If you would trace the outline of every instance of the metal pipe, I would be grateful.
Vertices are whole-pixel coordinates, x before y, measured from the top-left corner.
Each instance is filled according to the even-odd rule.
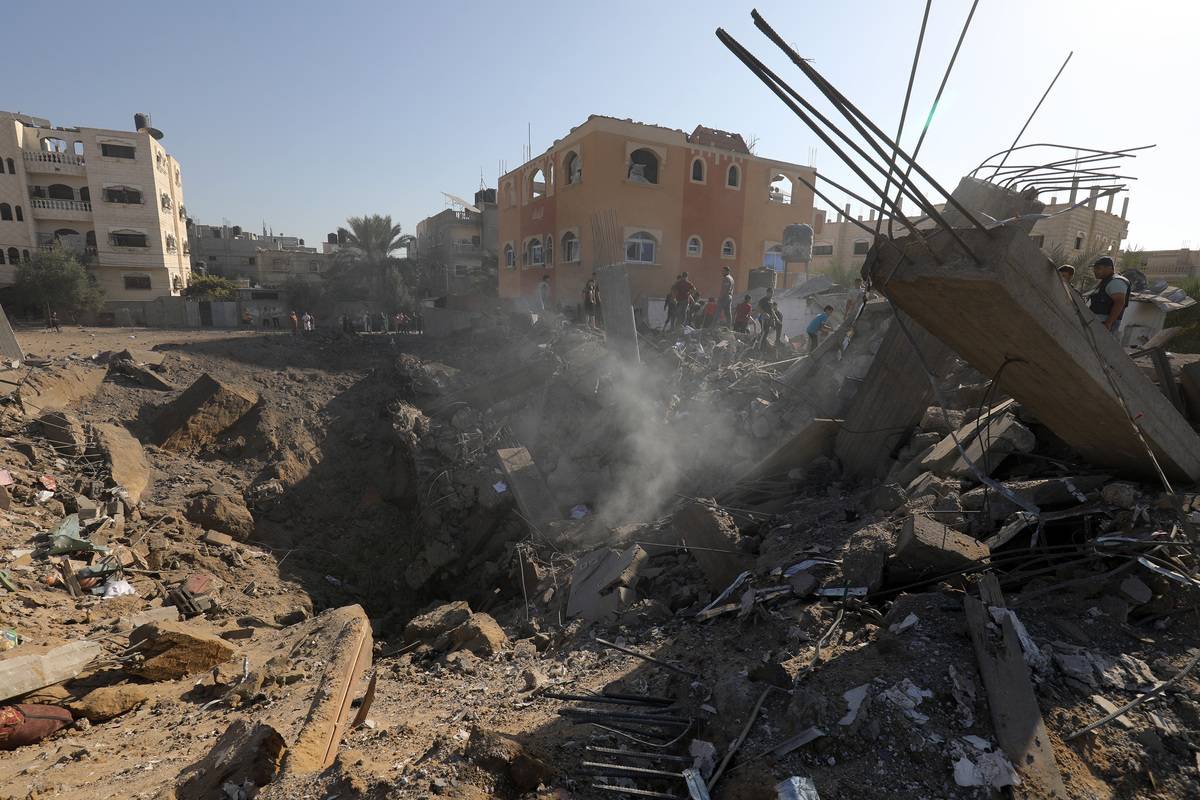
[[[895,138],[897,146],[901,139],[907,115],[912,92],[932,3],[932,0],[926,0],[923,16],[904,98]],[[889,195],[892,183],[892,176],[895,169],[896,157],[896,147],[893,147],[884,188],[884,196]],[[883,217],[879,216],[874,235],[879,236],[882,228]]]
[[[1031,113],[1018,133],[1009,149],[1005,153],[997,169],[1004,166],[1004,164],[1015,147],[1060,76],[1073,55],[1073,50],[1068,55]]]
[[[640,776],[673,778],[683,780],[683,773],[648,768],[589,761],[584,760],[580,765],[586,768],[606,772],[617,772]]]

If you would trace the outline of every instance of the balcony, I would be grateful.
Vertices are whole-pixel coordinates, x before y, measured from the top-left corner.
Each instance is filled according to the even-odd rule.
[[[30,204],[34,218],[41,219],[88,221],[92,216],[92,205],[89,201],[37,198],[30,198]]]
[[[32,173],[44,173],[74,175],[85,175],[85,157],[67,153],[36,151],[23,151],[26,171]]]

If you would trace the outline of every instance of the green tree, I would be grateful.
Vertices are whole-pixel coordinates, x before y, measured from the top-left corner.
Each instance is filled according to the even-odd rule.
[[[41,251],[31,260],[20,263],[16,269],[15,292],[24,306],[37,308],[39,313],[48,315],[52,311],[65,312],[73,316],[82,311],[97,310],[103,305],[103,292],[75,255],[60,244],[56,244],[50,251]]]
[[[391,217],[386,215],[369,215],[347,219],[348,228],[339,228],[339,237],[345,244],[335,257],[334,264],[327,277],[334,289],[332,293],[338,299],[378,300],[393,309],[407,306],[415,293],[415,273],[407,259],[398,259],[391,254],[411,243],[412,237],[401,234],[401,226],[392,223]]]
[[[339,238],[344,240],[346,247],[358,254],[361,259],[373,266],[379,266],[389,258],[391,254],[403,246],[407,237],[401,236],[401,225],[393,224],[390,215],[380,215],[376,214],[347,218],[348,229],[344,227],[338,229]]]
[[[194,275],[188,285],[186,294],[190,298],[203,298],[218,301],[228,301],[235,300],[237,284],[234,280],[225,277],[214,275]]]

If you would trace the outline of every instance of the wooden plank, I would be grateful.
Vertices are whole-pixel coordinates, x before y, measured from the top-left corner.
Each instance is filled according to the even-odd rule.
[[[988,630],[989,614],[986,606],[974,597],[967,596],[963,601],[967,624],[984,686],[988,695],[988,703],[996,738],[1001,748],[1020,774],[1024,784],[1014,788],[1014,798],[1068,797],[1040,711],[1022,652],[1018,636],[1010,618],[1002,619],[1002,639],[994,642]]]

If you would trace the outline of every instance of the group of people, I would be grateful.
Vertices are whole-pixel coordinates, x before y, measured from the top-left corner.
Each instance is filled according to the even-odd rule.
[[[422,330],[420,314],[409,314],[400,310],[389,315],[384,312],[371,312],[364,310],[358,314],[344,314],[339,317],[339,325],[343,333],[368,332],[386,333],[390,332],[403,333],[418,333]]]
[[[755,318],[759,329],[758,348],[765,348],[769,342],[770,335],[774,333],[776,347],[782,341],[783,315],[774,297],[773,289],[769,288],[756,305],[752,305],[750,294],[746,294],[735,307],[733,300],[734,280],[730,267],[723,267],[719,292],[703,301],[699,290],[691,280],[688,271],[677,276],[665,299],[666,320],[663,330],[673,330],[681,327],[710,328],[723,324],[740,333],[748,333],[750,320]]]
[[[302,315],[298,315],[297,310],[292,310],[288,317],[291,324],[291,329],[293,334],[297,334],[301,332],[307,333],[315,330],[315,319],[309,312],[305,311]]]

